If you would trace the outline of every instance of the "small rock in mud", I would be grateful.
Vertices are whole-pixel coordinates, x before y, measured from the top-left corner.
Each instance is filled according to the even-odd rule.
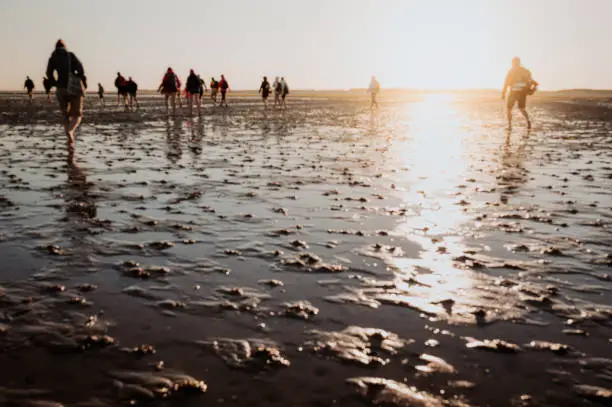
[[[283,286],[284,284],[282,281],[273,279],[271,280],[260,280],[259,283],[262,284],[266,285],[270,287],[276,287]]]
[[[569,345],[544,341],[540,341],[534,340],[527,344],[525,347],[530,349],[537,350],[549,350],[554,353],[558,355],[565,355],[569,353],[572,349]]]
[[[158,242],[153,242],[149,243],[149,247],[150,247],[157,250],[164,250],[170,248],[174,246],[174,243],[167,241],[160,241]]]
[[[291,246],[295,247],[293,248],[304,249],[308,249],[309,246],[308,245],[305,241],[299,240],[295,240],[291,242]]]
[[[350,326],[343,330],[336,332],[330,332],[315,330],[308,332],[316,339],[306,342],[305,346],[310,348],[315,352],[324,356],[331,356],[345,361],[357,363],[368,366],[380,366],[385,365],[390,361],[389,357],[398,353],[398,351],[410,342],[400,339],[395,333],[373,328],[364,328],[356,326]]]
[[[128,351],[132,353],[141,356],[155,354],[156,352],[155,348],[151,345],[146,344],[142,344],[137,346],[130,349]]]
[[[582,396],[590,399],[609,402],[612,398],[612,390],[604,388],[597,386],[579,384],[574,386],[575,391]]]
[[[217,339],[206,341],[197,341],[198,344],[211,347],[216,354],[223,359],[228,366],[235,368],[244,368],[258,370],[269,368],[284,367],[290,366],[290,362],[281,353],[274,343],[257,340],[240,340],[225,338],[217,338]]]
[[[84,350],[92,348],[100,348],[110,346],[115,344],[115,339],[107,335],[90,335],[83,338],[79,341],[81,348]]]
[[[436,407],[453,406],[453,404],[446,403],[444,400],[424,391],[420,391],[414,387],[410,387],[403,383],[397,382],[393,380],[375,377],[358,377],[346,380],[360,395],[369,401],[373,405],[412,407]]]
[[[465,347],[472,349],[479,349],[498,352],[503,353],[516,353],[521,351],[520,347],[514,344],[498,339],[488,340],[490,339],[481,340],[477,340],[473,338],[466,338],[468,342]]]
[[[48,245],[46,248],[47,252],[52,255],[56,255],[59,256],[65,254],[65,251],[58,246],[56,245]]]
[[[241,254],[241,252],[237,250],[229,249],[225,249],[224,252],[226,255],[231,256],[240,256]]]
[[[415,369],[423,373],[456,373],[455,367],[450,364],[444,360],[438,357],[432,355],[426,354],[422,354],[420,357],[421,360],[428,362],[427,365],[419,365],[415,366]]]
[[[319,313],[319,309],[313,306],[310,302],[306,301],[298,301],[298,302],[286,304],[284,315],[289,317],[306,320],[311,319]]]

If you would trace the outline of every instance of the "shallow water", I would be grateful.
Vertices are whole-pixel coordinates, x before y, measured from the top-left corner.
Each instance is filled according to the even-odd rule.
[[[0,125],[0,252],[3,262],[0,291],[0,405],[124,405],[197,406],[204,405],[277,406],[446,405],[511,406],[603,405],[609,402],[612,377],[610,353],[612,306],[610,293],[612,158],[610,113],[587,102],[567,104],[542,99],[531,108],[535,129],[526,133],[518,116],[514,131],[507,134],[499,101],[436,94],[406,102],[387,102],[373,115],[362,101],[295,100],[287,112],[264,111],[255,100],[240,99],[229,110],[207,111],[201,118],[164,118],[158,99],[145,99],[141,111],[131,113],[89,106],[77,137],[76,166],[67,164],[67,151],[52,106],[27,107],[12,98],[3,101],[5,124]]]

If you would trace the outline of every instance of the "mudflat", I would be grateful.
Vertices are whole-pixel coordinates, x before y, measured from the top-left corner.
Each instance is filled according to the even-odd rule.
[[[529,107],[535,126],[528,133],[517,113],[513,132],[505,132],[504,106],[497,96],[437,93],[381,98],[379,111],[371,112],[365,97],[314,93],[291,96],[287,111],[264,109],[259,99],[245,95],[231,99],[229,110],[206,105],[201,117],[166,117],[161,98],[145,94],[137,111],[125,112],[108,97],[104,108],[93,95],[86,98],[84,120],[77,133],[75,163],[70,162],[56,107],[37,95],[31,107],[20,94],[4,94],[0,99],[0,388],[0,406],[368,406],[608,406],[612,395],[612,306],[610,267],[612,263],[612,110],[607,98],[538,96]]]

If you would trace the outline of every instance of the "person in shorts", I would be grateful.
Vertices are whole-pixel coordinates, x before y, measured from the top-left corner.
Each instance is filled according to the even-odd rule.
[[[172,107],[172,114],[175,115],[176,113],[176,100],[177,92],[180,92],[180,88],[177,76],[169,66],[166,72],[158,89],[165,97],[166,114],[170,113],[169,112],[169,101],[171,101]]]
[[[69,150],[74,151],[74,134],[82,119],[84,91],[87,87],[87,81],[82,63],[74,53],[68,51],[64,42],[60,39],[56,44],[55,49],[51,55],[48,62],[46,72],[46,76],[49,80],[52,87],[56,86],[56,97],[58,101],[63,118],[64,127],[67,138]],[[82,82],[82,92],[79,94],[68,92],[69,72],[74,75]]]
[[[212,77],[211,78],[210,86],[211,92],[211,99],[213,103],[213,106],[215,106],[217,102],[217,96],[219,88],[219,82],[214,79],[216,78]]]
[[[29,100],[29,103],[32,104],[33,102],[33,91],[35,87],[34,83],[28,75],[24,83],[24,88],[26,89]]]
[[[506,108],[508,124],[508,130],[512,130],[512,110],[514,106],[518,104],[519,110],[525,119],[527,125],[527,129],[531,129],[531,122],[528,114],[526,111],[526,100],[528,96],[534,93],[537,88],[538,84],[532,77],[531,73],[528,69],[524,68],[521,64],[520,58],[514,57],[512,61],[512,67],[507,74],[502,92],[502,99],[506,101]],[[509,87],[510,92],[506,100],[506,94]]]

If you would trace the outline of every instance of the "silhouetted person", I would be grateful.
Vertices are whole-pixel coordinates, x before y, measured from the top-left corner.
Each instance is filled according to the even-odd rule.
[[[51,85],[56,87],[56,95],[64,120],[65,133],[67,137],[69,149],[74,149],[74,134],[80,123],[82,116],[84,92],[87,87],[87,82],[83,66],[80,61],[72,52],[68,52],[64,43],[61,39],[57,41],[55,50],[52,54],[48,62],[46,73],[47,78],[49,78]],[[70,81],[70,74],[74,75]],[[57,71],[57,78],[54,76]]]
[[[502,92],[502,99],[506,99],[506,93],[508,88],[510,88],[510,92],[507,99],[507,111],[508,129],[511,130],[512,126],[512,110],[515,104],[518,104],[519,110],[525,119],[527,124],[527,128],[531,129],[531,123],[528,115],[526,111],[526,102],[527,96],[534,93],[538,85],[538,83],[532,79],[532,73],[521,65],[520,58],[514,57],[512,61],[512,67],[507,74]]]
[[[138,87],[137,83],[133,81],[132,77],[129,77],[128,81],[126,83],[125,88],[128,95],[128,101],[129,99],[128,105],[130,109],[133,109],[134,105],[135,104],[138,108],[137,93]]]
[[[372,76],[371,79],[368,89],[368,93],[370,94],[371,99],[371,103],[370,108],[373,109],[374,107],[378,108],[378,104],[376,99],[378,94],[380,90],[380,85],[375,76]]]
[[[274,97],[274,107],[279,106],[281,105],[280,98],[281,100],[282,89],[282,85],[280,81],[280,78],[277,76],[274,81],[273,85]]]
[[[186,81],[186,89],[188,93],[189,115],[192,116],[193,114],[193,107],[194,99],[197,104],[198,110],[198,114],[202,113],[201,112],[201,99],[200,95],[202,91],[202,82],[200,76],[196,75],[193,69],[191,69]]]
[[[121,74],[120,72],[117,72],[117,76],[115,80],[114,84],[117,89],[117,104],[119,107],[121,98],[123,98],[124,102],[124,104],[127,108],[128,103],[127,98],[128,94],[126,88],[127,81],[125,79]]]
[[[43,77],[43,87],[45,91],[45,93],[47,97],[47,100],[50,104],[51,100],[51,83],[47,77]]]
[[[201,107],[203,95],[206,90],[207,92],[207,88],[206,83],[198,74],[198,79],[200,82],[199,104]]]
[[[177,77],[170,66],[166,72],[158,89],[158,91],[164,95],[165,99],[166,113],[169,114],[169,107],[168,103],[170,98],[172,106],[172,114],[175,115],[176,111],[176,98],[177,92],[180,92],[179,82]]]
[[[266,110],[268,106],[267,98],[268,99],[270,93],[271,87],[271,86],[266,76],[265,75],[259,89],[259,93],[261,94],[263,103],[265,108]]]
[[[286,108],[286,98],[289,93],[289,88],[287,83],[284,77],[281,77],[281,84],[282,88],[281,99],[281,103],[283,108]]]
[[[101,105],[103,106],[105,105],[104,94],[105,92],[103,87],[100,82],[99,84],[98,82],[98,94]]]
[[[25,81],[24,84],[24,89],[26,89],[29,100],[29,103],[32,104],[33,100],[33,91],[35,87],[35,83],[31,80],[29,76],[27,76]]]
[[[219,88],[221,95],[221,100],[220,105],[222,108],[225,103],[225,107],[228,107],[227,97],[227,93],[230,87],[228,82],[224,76],[225,75],[221,75],[221,80],[219,83]]]
[[[219,89],[219,82],[214,79],[216,78],[212,77],[211,78],[210,86],[211,92],[211,99],[213,102],[213,106],[215,106],[217,101],[217,96]]]

